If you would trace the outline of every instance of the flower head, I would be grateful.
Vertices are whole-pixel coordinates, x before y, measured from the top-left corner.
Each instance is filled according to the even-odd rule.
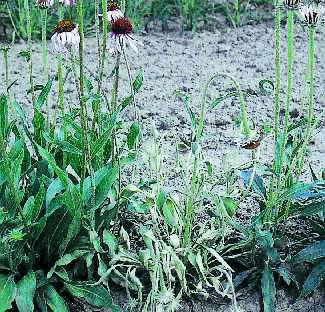
[[[38,6],[40,8],[45,8],[43,9],[51,7],[54,5],[54,0],[36,0],[36,6]]]
[[[124,17],[121,17],[114,20],[111,23],[111,37],[115,46],[116,47],[112,49],[115,50],[121,51],[125,46],[129,45],[134,51],[138,52],[138,47],[137,49],[136,43],[142,45],[142,43],[134,39],[132,36],[133,27],[131,23],[128,19]]]
[[[324,14],[325,10],[324,6],[315,4],[313,5],[306,5],[302,6],[299,10],[299,14],[302,19],[307,25],[312,26],[316,26],[319,21],[320,21]]]
[[[124,15],[122,11],[121,12],[119,5],[112,1],[111,0],[108,4],[107,9],[107,13],[109,22],[111,22],[111,23],[115,20],[119,18],[124,17]],[[99,16],[102,16],[104,14],[99,14]]]
[[[57,25],[54,30],[54,34],[52,35],[51,40],[54,46],[54,48],[57,53],[61,53],[65,54],[71,50],[71,48],[75,48],[79,45],[80,39],[79,32],[79,28],[78,24],[73,23],[71,20],[61,20]]]
[[[59,0],[60,3],[65,6],[72,6],[76,5],[76,0]]]
[[[283,0],[283,4],[289,9],[293,10],[297,9],[301,1],[299,0]]]

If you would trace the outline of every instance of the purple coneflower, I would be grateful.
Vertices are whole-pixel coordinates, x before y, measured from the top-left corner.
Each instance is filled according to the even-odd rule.
[[[54,4],[54,0],[36,0],[36,6],[40,7],[41,8],[48,8],[53,6]]]
[[[76,0],[59,0],[60,3],[65,6],[72,6],[76,5]]]
[[[120,17],[115,20],[112,21],[111,26],[111,37],[113,41],[113,43],[115,47],[109,51],[113,52],[116,50],[121,51],[124,47],[128,45],[136,52],[138,52],[137,43],[141,45],[143,44],[139,41],[133,38],[132,34],[133,28],[131,23],[128,19],[124,17]]]
[[[109,22],[113,22],[115,20],[119,18],[124,17],[124,15],[122,11],[121,11],[119,6],[115,2],[111,1],[108,3],[107,10],[108,20]],[[99,16],[103,16],[102,12]]]
[[[79,44],[80,40],[79,32],[79,28],[78,24],[73,23],[71,20],[63,20],[59,22],[54,30],[54,34],[52,35],[51,40],[54,46],[55,52],[60,53],[66,54],[68,52],[73,48],[77,48]]]

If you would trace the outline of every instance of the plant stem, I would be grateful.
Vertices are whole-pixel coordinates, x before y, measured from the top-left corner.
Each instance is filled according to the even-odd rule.
[[[102,28],[103,26],[102,35],[102,44],[101,57],[99,75],[98,80],[99,78],[98,85],[98,92],[100,92],[102,88],[103,78],[104,73],[106,56],[107,40],[108,19],[107,8],[108,5],[107,0],[102,0],[103,23]]]
[[[40,11],[42,18],[42,42],[43,62],[43,72],[45,83],[47,83],[48,79],[47,57],[47,9],[41,9]],[[49,102],[47,98],[46,102],[46,106],[47,118],[46,117],[47,123],[47,127],[49,124],[50,111],[49,108]]]
[[[63,129],[64,135],[65,137],[65,125],[64,127],[65,121],[64,123],[65,116],[64,97],[63,82],[62,63],[62,58],[61,56],[57,56],[58,72],[58,105],[61,111],[61,116],[63,124]]]
[[[127,71],[130,88],[131,93],[132,97],[132,100],[134,108],[134,119],[138,121],[138,123],[140,123],[140,119],[136,103],[135,94],[133,87],[131,72],[129,64],[125,51],[124,47],[121,43],[120,46],[123,56]]]
[[[276,70],[275,89],[275,95],[274,118],[274,154],[277,150],[277,145],[280,126],[280,101],[281,79],[281,44],[280,46],[281,40],[281,9],[279,4],[279,0],[276,0],[275,3],[276,14],[275,21],[275,66]]]
[[[9,92],[10,94],[9,87],[9,69],[8,58],[8,54],[9,48],[5,48],[7,47],[3,48],[3,53],[5,68],[4,66],[5,72],[5,85],[6,93],[9,100]]]
[[[121,10],[125,15],[126,9],[126,0],[121,0]]]
[[[101,48],[100,41],[99,16],[99,4],[98,0],[95,0],[95,22],[96,38],[98,53],[98,72],[100,72],[101,64]],[[98,89],[100,86],[100,84],[98,79],[97,84],[98,82]]]
[[[79,51],[79,68],[80,72],[79,77],[79,92],[80,112],[80,116],[82,131],[82,137],[84,153],[83,162],[84,173],[86,170],[87,162],[88,166],[91,180],[92,192],[91,201],[90,218],[91,226],[94,231],[95,227],[95,204],[96,188],[94,178],[94,174],[88,138],[88,130],[87,115],[86,105],[84,97],[84,28],[83,5],[83,0],[78,0],[77,5],[79,20],[79,32],[80,36]],[[83,176],[81,181],[86,177]],[[82,187],[81,192],[83,191]],[[81,183],[81,187],[83,184]]]
[[[25,0],[24,3],[24,8],[26,13],[27,19],[27,41],[29,56],[30,57],[29,64],[29,79],[31,92],[32,98],[32,102],[34,102],[35,96],[34,88],[33,71],[32,52],[32,46],[31,48],[32,42],[31,43],[32,37],[32,30],[31,17],[30,13],[29,0]]]
[[[287,73],[287,94],[285,110],[285,116],[283,134],[281,140],[281,144],[279,154],[279,166],[277,172],[277,189],[279,189],[281,184],[281,178],[283,170],[285,151],[287,140],[288,131],[289,125],[289,116],[292,99],[293,74],[293,34],[294,14],[293,10],[288,10],[287,25],[287,62],[288,66]]]
[[[119,85],[119,76],[120,62],[121,54],[122,53],[118,52],[116,60],[115,73],[114,85],[113,86],[112,95],[111,114],[114,114],[117,106],[117,102]],[[115,162],[115,149],[117,148],[116,143],[116,136],[115,129],[113,129],[112,134],[112,161]]]
[[[300,159],[298,167],[298,176],[300,175],[302,170],[305,156],[310,139],[312,135],[313,129],[313,113],[314,107],[313,109],[314,87],[314,78],[315,56],[315,27],[311,26],[309,28],[309,54],[308,58],[309,76],[309,101],[308,110],[307,129],[303,145]]]

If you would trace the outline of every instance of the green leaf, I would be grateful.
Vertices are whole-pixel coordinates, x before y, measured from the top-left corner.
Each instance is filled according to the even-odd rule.
[[[70,184],[66,192],[64,197],[64,201],[73,219],[69,226],[67,235],[60,246],[59,249],[60,254],[64,254],[67,247],[71,240],[72,240],[77,236],[80,231],[82,223],[82,216],[84,208],[84,204],[81,197],[78,186],[72,185]]]
[[[4,312],[8,310],[13,306],[11,305],[15,298],[17,290],[12,276],[0,274],[0,312]]]
[[[8,125],[8,110],[7,97],[3,95],[1,95],[0,98],[0,137],[1,135],[4,140]]]
[[[292,259],[294,263],[303,262],[312,262],[321,258],[325,257],[325,240],[317,242],[316,242],[310,245],[304,249],[302,250],[296,255]]]
[[[115,113],[113,113],[109,123],[109,127],[103,132],[95,142],[91,144],[91,155],[92,159],[107,145],[108,141],[112,139],[112,131],[116,123],[117,118],[117,114]]]
[[[46,285],[43,290],[46,300],[47,304],[53,311],[54,312],[69,312],[68,306],[67,305],[65,301],[58,293],[53,286],[49,285]]]
[[[163,206],[162,211],[164,218],[165,222],[169,225],[172,226],[176,226],[179,222],[179,218],[174,202],[170,199],[168,198]]]
[[[50,279],[58,266],[59,267],[65,266],[69,264],[75,260],[80,258],[85,255],[89,253],[89,250],[76,250],[71,253],[63,255],[59,260],[57,260],[55,264],[48,273],[47,276],[48,279]]]
[[[318,288],[325,277],[325,260],[324,260],[317,264],[307,278],[304,284],[301,292],[300,297],[305,297],[312,293],[316,288]]]
[[[29,224],[31,223],[33,219],[34,201],[34,196],[30,196],[32,197],[29,197],[24,206],[22,212],[25,218],[25,222],[26,221],[28,225]]]
[[[209,109],[212,110],[218,107],[221,103],[229,98],[236,96],[240,95],[239,94],[237,91],[233,91],[228,93],[227,94],[213,99],[209,106]]]
[[[123,110],[133,102],[133,96],[129,96],[125,97],[120,105],[120,111],[122,111]]]
[[[177,90],[174,92],[175,96],[176,96],[180,97],[184,105],[186,111],[190,119],[191,124],[193,129],[197,129],[196,128],[198,122],[195,114],[192,110],[190,106],[191,98],[183,92],[179,90]]]
[[[33,312],[34,310],[34,306],[33,302],[36,289],[36,276],[34,272],[31,272],[26,275],[18,282],[17,287],[16,303],[19,311],[22,312]]]
[[[57,165],[54,158],[48,151],[41,147],[42,146],[37,145],[38,151],[41,157],[46,160],[53,169],[64,186],[67,187],[69,182],[69,180],[66,172],[64,171],[58,166]]]
[[[91,286],[84,283],[65,283],[67,290],[74,296],[78,298],[82,298],[90,304],[95,306],[99,308],[108,308],[112,310],[112,312],[122,312],[121,308],[117,305],[113,303],[113,300],[109,292],[105,287],[97,285],[98,286]]]
[[[232,198],[228,197],[221,197],[222,201],[227,212],[230,217],[233,217],[235,215],[238,208],[237,202]]]
[[[98,185],[96,191],[96,205],[97,207],[101,205],[107,198],[108,194],[111,189],[113,184],[116,180],[118,172],[118,168],[114,167],[109,169],[107,171],[104,177]]]
[[[83,155],[83,154],[82,150],[78,149],[80,148],[74,145],[69,142],[65,141],[62,141],[58,143],[59,148],[63,151],[69,153],[79,155]]]
[[[60,180],[60,179],[56,178],[58,179],[53,180],[49,186],[48,187],[46,194],[46,208],[48,208],[51,202],[56,196],[59,193],[63,190],[64,190],[64,187]]]
[[[40,110],[43,105],[47,99],[52,86],[52,79],[49,79],[47,83],[42,89],[41,93],[40,94],[36,99],[35,104],[34,102],[34,107],[39,110]]]
[[[282,266],[278,268],[277,267],[276,271],[283,279],[286,283],[289,286],[293,281],[297,288],[299,287],[299,284],[294,275],[286,268]]]
[[[143,73],[142,69],[140,70],[139,70],[137,74],[135,79],[132,84],[133,85],[133,89],[135,93],[138,93],[140,90],[143,83]]]
[[[133,149],[135,146],[135,144],[139,135],[140,131],[140,126],[138,122],[134,122],[131,126],[127,135],[127,144],[129,149]]]
[[[161,211],[166,201],[166,194],[162,189],[158,194],[156,201],[157,208]]]
[[[263,299],[264,308],[264,312],[274,312],[275,310],[276,289],[273,275],[272,271],[269,266],[265,266],[264,270],[263,271],[261,283]]]
[[[320,201],[322,202],[313,202],[309,204],[304,205],[300,205],[294,212],[296,215],[301,216],[312,216],[322,212],[325,214],[325,201]]]
[[[106,199],[111,188],[116,179],[118,172],[118,168],[116,167],[110,168],[109,165],[98,170],[95,174],[96,196],[96,207],[102,204],[105,199]],[[91,197],[92,189],[90,177],[87,177],[84,181],[83,192],[82,196],[84,203],[88,203]]]
[[[110,256],[114,256],[116,252],[118,246],[118,242],[117,239],[109,230],[105,229],[103,233],[103,242],[108,246],[109,250],[109,252]]]

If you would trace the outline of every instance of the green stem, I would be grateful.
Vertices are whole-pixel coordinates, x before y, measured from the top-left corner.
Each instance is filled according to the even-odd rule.
[[[60,108],[61,112],[61,117],[63,121],[63,130],[65,134],[64,119],[65,114],[64,99],[63,80],[62,63],[62,58],[61,56],[57,56],[58,72],[58,107]]]
[[[285,115],[284,124],[283,135],[281,139],[281,144],[279,154],[279,166],[277,172],[278,176],[277,177],[277,189],[279,189],[281,182],[281,178],[283,170],[284,162],[285,151],[287,140],[288,131],[289,125],[289,116],[292,99],[293,74],[293,34],[294,14],[293,10],[288,10],[287,25],[287,67],[288,65],[287,74],[287,94],[285,110]]]
[[[275,89],[274,112],[274,155],[273,168],[276,173],[277,171],[277,159],[279,138],[280,122],[280,118],[281,98],[280,94],[281,88],[281,9],[279,0],[275,0],[274,4],[275,8]],[[269,198],[271,201],[274,196],[275,178],[273,175],[270,182],[270,189]]]
[[[112,96],[111,113],[115,113],[116,107],[117,107],[117,103],[119,84],[119,77],[120,61],[121,55],[119,51],[116,59],[115,76],[113,88],[112,92]],[[115,129],[113,129],[112,134],[112,159],[113,163],[115,160],[115,149],[117,148],[116,143],[116,134]]]
[[[42,18],[42,42],[43,62],[43,72],[45,83],[47,83],[48,79],[47,57],[47,9],[41,9],[40,11]],[[46,105],[47,119],[46,117],[47,123],[47,127],[49,124],[50,111],[49,108],[49,102],[50,101],[46,100]]]
[[[274,141],[275,143],[274,150],[275,154],[277,150],[277,145],[280,126],[280,101],[281,79],[281,44],[280,46],[281,40],[281,9],[279,4],[279,0],[276,0],[275,3],[276,13],[275,22],[276,26],[275,33],[275,66],[276,70],[275,89],[275,96],[274,119]]]
[[[133,87],[131,72],[131,71],[125,50],[123,46],[121,44],[120,47],[122,51],[124,61],[126,66],[128,77],[129,84],[132,97],[132,100],[134,108],[134,117],[137,122],[140,123],[140,118],[137,107],[136,102],[135,93]]]
[[[84,28],[83,5],[83,0],[78,0],[77,5],[79,20],[79,32],[80,36],[79,51],[79,90],[80,112],[80,116],[82,131],[82,136],[84,153],[83,162],[83,168],[86,168],[88,162],[88,166],[91,180],[92,191],[91,202],[91,211],[90,220],[93,231],[95,228],[95,217],[94,212],[95,204],[96,188],[94,178],[94,174],[88,138],[88,129],[86,104],[84,98]]]
[[[103,26],[102,35],[102,44],[101,57],[99,75],[98,80],[99,78],[98,85],[98,91],[100,92],[102,88],[103,78],[105,66],[106,56],[107,40],[108,20],[107,7],[108,5],[107,0],[102,0],[103,23],[102,28]]]
[[[311,26],[309,28],[309,58],[308,62],[309,70],[309,99],[308,112],[307,129],[305,139],[302,148],[301,156],[298,168],[298,176],[300,175],[302,170],[305,156],[308,144],[312,135],[313,129],[313,113],[314,109],[313,105],[314,91],[314,78],[315,56],[315,27]]]
[[[120,8],[121,6],[121,10],[125,15],[126,7],[126,0],[121,0],[121,4]]]
[[[32,98],[32,102],[34,102],[35,97],[34,86],[33,71],[32,52],[32,46],[31,48],[32,42],[32,27],[30,11],[29,2],[30,1],[26,0],[24,2],[24,8],[26,13],[27,19],[27,39],[28,51],[30,56],[29,65],[29,80]]]
[[[8,54],[9,48],[6,48],[6,46],[3,50],[3,54],[5,66],[5,85],[6,93],[9,100],[9,70],[8,58]]]
[[[95,0],[95,22],[96,38],[98,53],[98,72],[100,71],[101,65],[101,52],[100,37],[99,14],[99,0]],[[98,89],[100,86],[99,80],[98,79]]]

